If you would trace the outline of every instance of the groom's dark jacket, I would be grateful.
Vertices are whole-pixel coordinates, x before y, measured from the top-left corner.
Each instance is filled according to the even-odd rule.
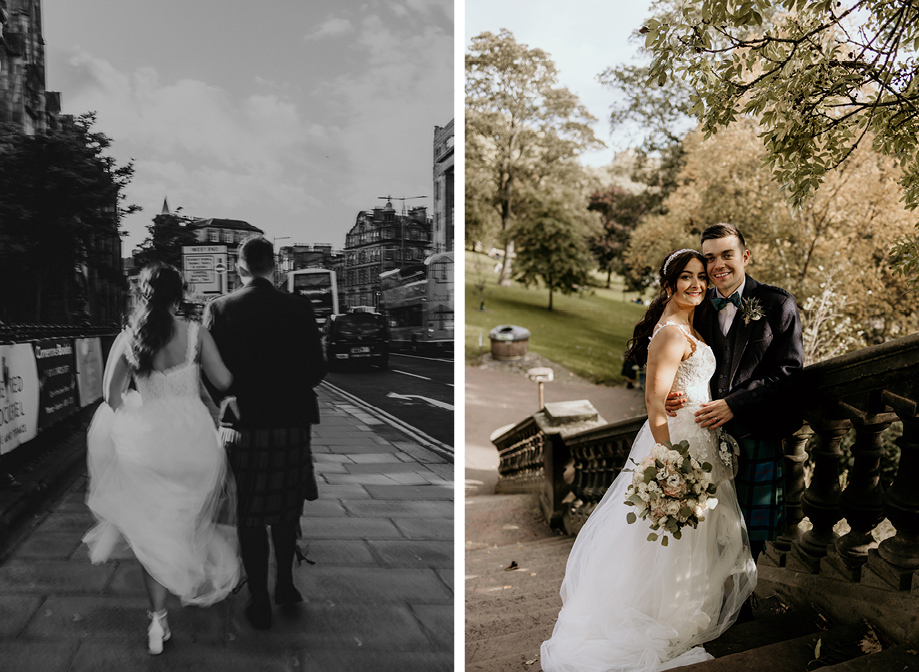
[[[725,425],[726,431],[736,438],[754,437],[775,440],[787,437],[801,426],[800,407],[797,394],[800,384],[800,373],[803,367],[803,350],[801,321],[794,297],[786,290],[760,283],[746,274],[741,306],[737,311],[727,337],[721,334],[717,310],[710,305],[694,326],[712,348],[716,357],[717,368],[711,382],[712,399],[725,399],[736,417]],[[758,320],[748,308],[752,304],[760,308],[763,315]],[[715,289],[709,289],[707,301],[715,295]]]
[[[319,422],[317,398],[313,389],[324,377],[327,370],[311,303],[304,297],[279,290],[266,279],[255,277],[251,283],[212,301],[206,308],[203,323],[210,331],[226,365],[233,375],[232,386],[223,394],[236,396],[241,418],[228,424],[237,429],[259,428],[301,427]]]

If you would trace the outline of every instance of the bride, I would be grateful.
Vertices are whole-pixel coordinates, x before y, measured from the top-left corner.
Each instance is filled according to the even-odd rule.
[[[692,327],[695,309],[703,310],[707,283],[704,258],[694,250],[682,249],[668,255],[659,271],[661,290],[634,331],[627,356],[647,366],[646,403],[649,418],[633,442],[628,464],[637,463],[649,454],[655,443],[689,441],[691,455],[714,466],[717,506],[710,506],[698,528],[684,527],[681,539],[673,539],[668,546],[647,540],[650,522],[642,520],[630,525],[625,518],[631,509],[623,501],[633,473],[626,472],[617,477],[578,535],[567,562],[566,573],[560,592],[563,603],[552,637],[541,646],[541,663],[545,672],[656,672],[713,658],[700,645],[719,636],[734,623],[741,606],[756,585],[756,570],[728,466],[719,458],[717,434],[696,424],[693,415],[701,404],[710,400],[709,380],[715,369],[715,355]],[[683,389],[688,402],[675,416],[668,419],[664,404],[670,389]]]
[[[183,603],[204,606],[223,600],[239,581],[240,572],[233,516],[227,510],[234,500],[228,489],[226,458],[209,412],[199,396],[199,366],[216,386],[225,390],[233,380],[208,332],[195,323],[178,319],[175,314],[184,292],[184,279],[176,268],[161,263],[144,268],[139,276],[137,304],[127,329],[114,341],[104,372],[104,401],[94,417],[87,436],[90,483],[86,502],[99,523],[84,536],[93,563],[105,562],[124,540],[140,562],[150,603],[148,645],[150,654],[160,654],[171,633],[166,618],[167,592],[178,595]],[[132,377],[138,390],[125,393]],[[224,524],[216,524],[219,513]]]

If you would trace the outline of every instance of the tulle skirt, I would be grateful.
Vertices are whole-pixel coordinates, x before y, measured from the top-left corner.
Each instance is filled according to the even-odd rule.
[[[616,479],[578,535],[567,562],[566,574],[560,591],[563,603],[552,637],[541,646],[541,664],[545,672],[656,672],[713,658],[700,645],[717,637],[734,623],[741,605],[756,585],[756,567],[750,553],[748,538],[732,481],[724,480],[718,486],[716,507],[697,528],[683,527],[681,540],[670,538],[668,547],[647,540],[649,523],[641,519],[629,525],[625,518],[632,509],[624,504],[624,494],[633,477],[628,471]],[[636,439],[629,457],[637,462],[648,454],[655,443],[646,422]],[[714,444],[699,446],[698,436],[689,442],[694,455],[705,454],[705,460],[714,456]]]
[[[185,604],[207,606],[225,598],[239,581],[240,573],[235,525],[235,495],[224,452],[218,443],[216,430],[205,406],[195,397],[173,397],[142,402],[137,392],[131,392],[117,412],[103,402],[97,411],[88,430],[88,465],[90,478],[87,503],[99,523],[84,536],[93,563],[105,562],[119,546],[128,545],[147,572]]]

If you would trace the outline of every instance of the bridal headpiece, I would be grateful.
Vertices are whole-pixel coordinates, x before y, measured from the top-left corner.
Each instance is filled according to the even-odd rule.
[[[695,250],[688,248],[683,248],[672,253],[667,257],[664,263],[662,271],[662,276],[666,276],[669,265],[674,258],[683,253],[688,252],[694,252]]]

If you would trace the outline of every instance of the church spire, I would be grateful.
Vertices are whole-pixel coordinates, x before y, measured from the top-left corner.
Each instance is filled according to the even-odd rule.
[[[166,197],[164,197],[164,200],[162,210],[160,214],[163,215],[169,215],[171,214],[169,209],[168,202]]]

